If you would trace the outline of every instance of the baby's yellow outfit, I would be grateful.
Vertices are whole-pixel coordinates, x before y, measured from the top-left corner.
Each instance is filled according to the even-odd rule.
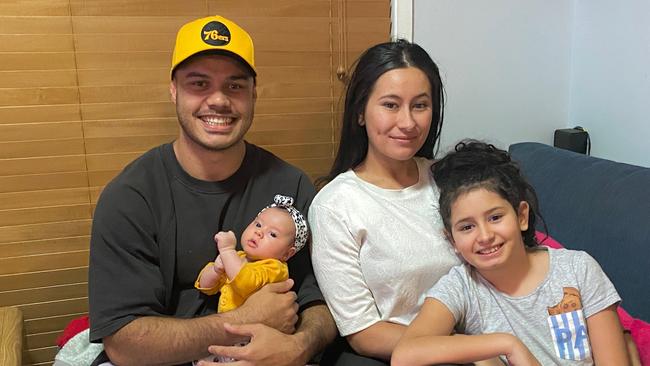
[[[241,269],[234,279],[229,280],[225,274],[221,277],[216,285],[210,288],[201,288],[199,282],[200,277],[203,273],[213,262],[207,264],[200,273],[195,283],[196,288],[207,295],[213,295],[221,291],[218,308],[218,312],[220,313],[232,310],[242,305],[247,298],[266,284],[284,281],[288,278],[288,268],[287,264],[276,259],[263,259],[256,261],[246,263]],[[246,253],[238,250],[237,254],[241,257],[245,257]]]

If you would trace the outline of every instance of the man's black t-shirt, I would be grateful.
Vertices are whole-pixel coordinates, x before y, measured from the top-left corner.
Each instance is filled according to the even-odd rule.
[[[218,251],[212,236],[219,231],[233,230],[238,238],[261,209],[271,203],[276,193],[294,197],[296,207],[306,216],[308,207],[315,194],[314,187],[305,174],[262,148],[247,143],[245,158],[239,170],[228,179],[218,182],[200,181],[188,175],[177,161],[171,144],[162,145],[151,150],[128,165],[102,192],[95,211],[92,230],[89,272],[90,338],[94,343],[114,333],[135,318],[143,316],[169,316],[189,318],[216,312],[218,296],[205,296],[193,287],[199,272],[207,262],[214,260]],[[323,299],[314,279],[308,249],[304,249],[289,260],[289,275],[294,280],[300,306]]]

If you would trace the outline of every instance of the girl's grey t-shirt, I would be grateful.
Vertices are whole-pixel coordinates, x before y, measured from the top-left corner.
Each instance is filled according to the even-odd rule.
[[[458,333],[470,334],[510,333],[518,337],[543,365],[593,365],[586,319],[621,300],[613,285],[596,261],[587,252],[562,249],[554,249],[540,247],[535,250],[549,250],[549,271],[543,282],[530,294],[519,297],[511,297],[500,292],[468,265],[464,264],[455,267],[426,293],[426,297],[434,298],[446,305],[456,319]]]

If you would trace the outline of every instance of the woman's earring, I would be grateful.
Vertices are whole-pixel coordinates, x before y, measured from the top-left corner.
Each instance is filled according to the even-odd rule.
[[[365,121],[366,120],[363,119],[359,120],[358,124],[363,127],[364,125],[365,127]]]

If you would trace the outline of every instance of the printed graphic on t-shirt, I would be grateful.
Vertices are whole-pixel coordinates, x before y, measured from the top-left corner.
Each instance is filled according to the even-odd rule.
[[[548,324],[550,328],[556,354],[560,359],[582,361],[591,359],[589,339],[585,320],[582,308],[581,296],[578,290],[572,287],[564,287],[563,290],[564,295],[560,303],[552,307],[548,307]]]

